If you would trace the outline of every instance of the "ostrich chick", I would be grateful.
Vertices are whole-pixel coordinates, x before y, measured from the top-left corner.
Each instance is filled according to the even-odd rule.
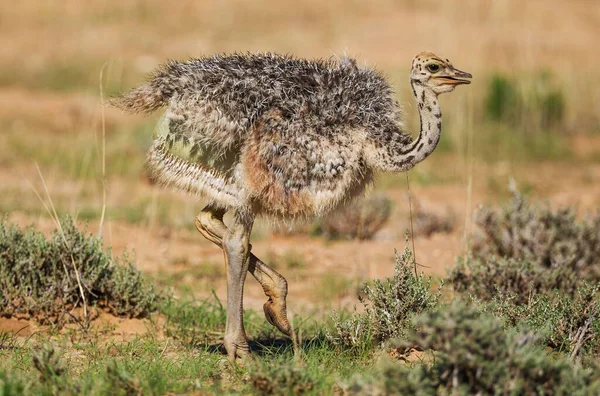
[[[283,277],[251,253],[250,236],[255,216],[260,215],[280,219],[310,218],[323,215],[363,192],[377,171],[398,172],[409,170],[432,153],[439,141],[441,132],[441,114],[438,95],[451,91],[458,85],[470,83],[471,75],[453,67],[451,63],[429,52],[422,52],[413,59],[410,80],[420,116],[420,134],[414,141],[404,130],[398,105],[393,98],[393,90],[382,74],[371,68],[358,66],[354,59],[307,60],[274,54],[236,54],[193,59],[186,62],[170,61],[158,69],[145,84],[115,99],[113,103],[125,111],[150,113],[162,107],[166,110],[156,129],[153,144],[148,153],[147,168],[152,181],[202,197],[208,203],[195,220],[196,227],[202,235],[223,249],[227,268],[227,315],[224,346],[231,361],[250,353],[243,322],[243,290],[247,270],[261,283],[268,300],[263,306],[267,320],[288,336],[292,333],[286,311],[287,282]],[[222,221],[227,211],[233,212],[232,224],[228,228]]]

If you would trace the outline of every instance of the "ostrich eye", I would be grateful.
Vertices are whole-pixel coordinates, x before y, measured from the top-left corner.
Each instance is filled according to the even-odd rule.
[[[433,73],[435,73],[439,71],[440,67],[438,64],[430,64],[426,66],[427,70]]]

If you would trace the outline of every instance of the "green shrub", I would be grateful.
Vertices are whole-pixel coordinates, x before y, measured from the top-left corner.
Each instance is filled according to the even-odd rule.
[[[113,258],[108,251],[103,251],[102,240],[78,230],[70,217],[65,217],[61,222],[61,228],[54,231],[48,239],[40,232],[30,227],[24,231],[4,219],[0,224],[0,315],[5,316],[19,315],[36,319],[43,323],[52,322],[60,323],[65,316],[65,312],[83,305],[82,293],[88,305],[101,307],[116,315],[132,317],[142,317],[148,315],[155,307],[157,296],[152,287],[145,282],[141,275],[126,255],[120,260]]]
[[[530,261],[533,270],[559,270],[568,277],[568,270],[575,272],[578,278],[585,277],[592,280],[600,280],[600,212],[588,216],[582,221],[578,221],[574,209],[566,208],[553,211],[548,206],[532,205],[520,194],[514,190],[512,201],[502,210],[497,210],[486,207],[481,208],[476,215],[476,223],[479,231],[475,236],[472,254],[475,259],[486,260],[491,256],[501,257],[521,261]],[[569,285],[571,281],[566,280],[564,284]]]
[[[557,351],[577,355],[600,355],[600,297],[598,293],[600,283],[590,283],[582,280],[575,272],[568,268],[546,269],[537,266],[530,261],[490,257],[488,261],[459,260],[460,264],[455,267],[449,277],[456,291],[476,301],[483,311],[492,313],[503,320],[507,327],[522,326],[537,329],[542,340],[550,347]]]
[[[455,291],[466,295],[470,295],[487,302],[498,295],[503,296],[510,296],[511,301],[515,304],[527,304],[532,295],[552,293],[557,290],[568,296],[574,295],[583,280],[571,269],[566,267],[552,268],[545,268],[528,259],[521,259],[498,257],[490,254],[487,259],[468,256],[457,259],[455,266],[450,270],[449,279],[452,283]]]
[[[15,378],[15,376],[5,372],[6,371],[0,371],[0,395],[9,395],[13,396],[20,395],[26,395],[25,389],[26,387],[22,380],[19,378]]]
[[[512,127],[518,128],[520,133],[532,134],[540,130],[544,132],[550,129],[556,129],[562,126],[566,110],[566,101],[562,90],[554,83],[551,75],[547,72],[537,72],[525,80],[518,81],[499,74],[493,75],[489,80],[485,104],[485,115],[491,120],[504,123]]]
[[[337,335],[333,337],[335,341],[345,346],[356,348],[361,348],[372,341],[382,343],[392,338],[403,337],[411,327],[410,320],[413,315],[428,311],[436,308],[439,302],[441,285],[437,288],[437,292],[431,294],[431,278],[422,274],[416,275],[414,269],[413,253],[409,248],[407,239],[405,248],[401,255],[396,255],[394,277],[381,280],[375,280],[372,285],[366,285],[363,290],[364,296],[359,297],[360,302],[365,306],[365,313],[355,313],[346,320],[339,315],[334,315],[333,320]]]
[[[351,380],[343,384],[344,394],[353,395],[365,395],[369,396],[392,395],[406,395],[425,396],[436,395],[436,381],[433,377],[429,376],[429,372],[426,366],[422,364],[418,364],[411,368],[405,365],[389,359],[383,359],[369,373],[354,376]]]
[[[517,87],[515,82],[501,75],[495,75],[489,80],[487,96],[485,101],[486,105],[486,112],[489,118],[498,121],[507,121],[514,123],[517,119],[522,106]]]
[[[506,332],[502,324],[493,317],[479,313],[477,309],[459,302],[435,311],[426,312],[413,320],[412,329],[404,341],[398,341],[399,346],[411,345],[422,349],[435,351],[433,363],[418,363],[411,369],[400,363],[384,362],[372,376],[361,376],[352,380],[345,388],[352,394],[419,394],[423,395],[440,394],[466,395],[477,394],[511,395],[532,394],[597,394],[600,390],[600,371],[587,370],[571,365],[567,359],[560,357],[550,357],[535,341],[535,337],[528,333]]]
[[[548,92],[539,99],[540,103],[541,121],[542,127],[549,128],[561,124],[564,118],[566,107],[566,101],[563,92],[557,89]]]
[[[579,356],[586,358],[600,356],[600,300],[598,296],[599,284],[592,286],[584,284],[571,296],[557,292],[549,294],[532,294],[526,303],[516,303],[515,294],[499,294],[495,296],[488,302],[479,301],[478,305],[482,311],[487,312],[502,320],[506,327],[528,328],[535,329],[540,341],[557,352],[562,352],[567,354],[572,358]]]
[[[483,311],[492,313],[501,319],[507,327],[525,327],[537,329],[541,340],[555,351],[567,353],[572,356],[598,356],[600,352],[600,264],[600,216],[590,217],[583,221],[578,221],[572,209],[553,211],[546,207],[529,205],[520,194],[515,193],[511,203],[502,211],[484,208],[479,211],[477,221],[480,231],[472,252],[466,257],[459,259],[448,276],[455,290],[477,302]]]
[[[143,394],[143,390],[140,384],[140,381],[129,373],[122,367],[117,364],[115,360],[106,367],[106,389],[113,394],[131,396]]]

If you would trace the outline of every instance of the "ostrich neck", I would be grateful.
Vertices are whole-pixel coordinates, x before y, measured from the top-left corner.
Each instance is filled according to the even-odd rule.
[[[437,95],[433,90],[424,86],[418,81],[411,81],[413,91],[418,107],[420,122],[420,132],[417,139],[397,152],[393,153],[393,171],[407,171],[426,158],[434,151],[440,139],[442,116]]]

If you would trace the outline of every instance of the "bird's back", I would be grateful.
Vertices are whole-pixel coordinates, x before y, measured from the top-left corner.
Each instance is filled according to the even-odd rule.
[[[216,56],[194,59],[185,62],[173,61],[164,64],[147,84],[123,96],[121,107],[136,111],[154,110],[163,105],[167,105],[172,114],[173,124],[181,124],[179,130],[186,136],[221,146],[229,146],[238,142],[265,112],[275,110],[291,122],[301,121],[304,127],[325,135],[339,129],[360,127],[370,130],[378,130],[387,124],[399,121],[392,90],[383,76],[374,69],[357,67],[356,61],[348,58],[334,58],[327,60],[308,60],[270,53],[260,54],[239,54]]]

